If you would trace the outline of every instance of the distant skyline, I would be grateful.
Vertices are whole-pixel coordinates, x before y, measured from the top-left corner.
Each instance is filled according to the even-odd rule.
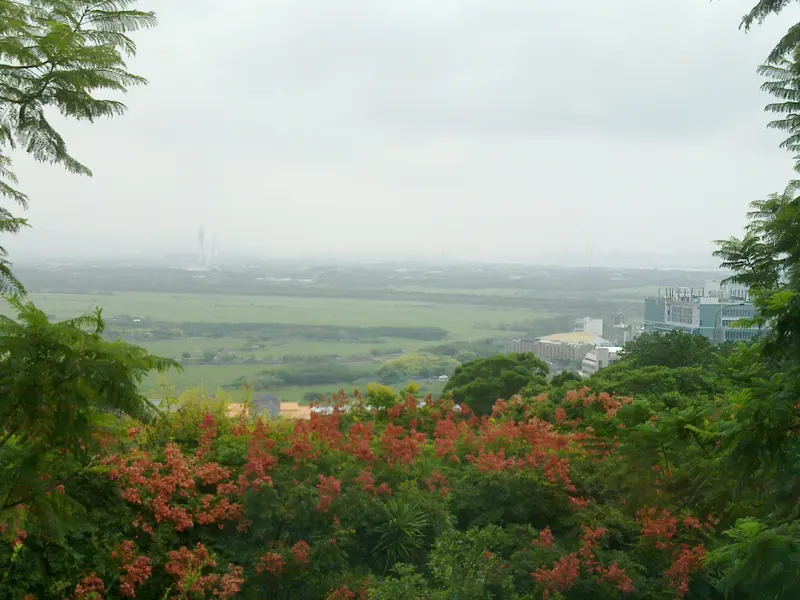
[[[216,261],[223,267],[232,265],[290,263],[296,260],[298,264],[346,264],[384,263],[441,265],[454,264],[483,264],[568,267],[592,267],[605,268],[695,270],[711,271],[718,270],[719,261],[709,254],[675,254],[669,255],[647,254],[559,254],[522,257],[507,260],[496,258],[463,259],[458,257],[438,256],[404,256],[389,254],[376,254],[368,258],[360,253],[332,255],[314,254],[261,255],[244,251],[227,251],[223,248]],[[112,262],[148,265],[157,264],[189,267],[197,265],[198,253],[192,248],[175,248],[171,250],[154,250],[143,247],[138,252],[112,246],[105,254],[88,254],[80,249],[64,245],[59,252],[48,252],[42,247],[37,251],[17,253],[17,265],[24,266],[46,263],[73,262],[102,264]]]
[[[13,155],[21,189],[29,194],[31,230],[2,241],[16,262],[72,256],[85,258],[196,252],[198,227],[205,226],[208,241],[217,235],[220,257],[240,255],[274,258],[408,259],[600,265],[616,260],[626,267],[644,258],[662,266],[715,267],[712,240],[741,234],[749,202],[781,189],[793,175],[791,156],[778,148],[781,132],[769,131],[756,68],[792,22],[786,14],[744,34],[738,23],[754,0],[699,1],[493,0],[392,1],[252,0],[173,0],[169,3],[142,0],[139,7],[158,11],[160,27],[134,35],[141,52],[130,66],[152,83],[127,95],[129,113],[97,124],[57,122],[73,154],[93,169],[94,178],[75,177],[54,166],[38,165],[19,153]]]

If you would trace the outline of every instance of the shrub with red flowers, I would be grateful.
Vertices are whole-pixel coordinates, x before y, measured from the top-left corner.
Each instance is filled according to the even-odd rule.
[[[152,573],[152,561],[149,557],[137,554],[136,547],[132,541],[126,540],[114,549],[111,554],[112,558],[119,562],[121,571],[119,578],[119,594],[125,597],[132,598],[136,598],[136,589],[147,581],[150,577]]]
[[[450,589],[479,589],[489,598],[531,593],[545,598],[591,587],[600,598],[636,597],[640,588],[685,597],[702,565],[704,537],[712,526],[688,513],[675,518],[667,509],[630,506],[610,520],[603,514],[607,498],[586,482],[619,463],[620,420],[628,401],[579,389],[569,396],[552,422],[546,419],[548,399],[512,400],[483,418],[453,408],[452,402],[427,400],[424,406],[407,396],[388,410],[373,412],[361,408],[316,415],[308,421],[270,422],[199,411],[164,416],[165,423],[180,419],[181,441],[157,434],[170,428],[143,428],[120,441],[120,450],[103,459],[108,483],[116,495],[117,527],[108,570],[74,588],[80,593],[154,600],[171,588],[170,598],[247,598],[268,581],[274,598],[315,597],[360,598],[392,578],[393,566],[408,562],[412,569],[432,565],[435,578],[451,572],[450,578],[434,584]],[[586,421],[586,411],[597,411],[600,426],[610,424],[603,435]],[[634,530],[637,539],[624,542],[625,551],[612,549]],[[478,575],[463,570],[475,560]],[[362,584],[366,575],[373,575],[370,585]],[[468,536],[459,543],[452,535]]]

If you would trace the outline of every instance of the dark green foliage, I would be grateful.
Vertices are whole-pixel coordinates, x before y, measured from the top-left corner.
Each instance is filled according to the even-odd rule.
[[[791,598],[800,587],[800,520],[770,529],[756,519],[745,518],[737,521],[735,526],[724,532],[730,543],[715,550],[708,556],[709,566],[720,566],[719,577],[719,585],[722,591],[731,597],[744,597],[766,599]]]
[[[381,365],[378,370],[378,376],[381,382],[389,384],[407,381],[411,379],[430,378],[444,375],[449,376],[459,365],[458,359],[424,352],[412,352],[399,357],[388,360]]]
[[[571,383],[579,383],[583,381],[581,375],[574,371],[565,370],[552,377],[550,380],[550,385],[554,387],[558,387],[567,385]]]
[[[730,280],[751,286],[751,293],[759,310],[758,324],[770,323],[772,334],[767,340],[766,349],[775,358],[800,356],[800,198],[797,194],[800,189],[800,181],[794,181],[780,194],[773,194],[765,200],[753,202],[745,237],[741,239],[733,238],[718,242],[718,249],[714,254],[723,260],[723,266],[735,272]]]
[[[717,360],[711,343],[707,338],[678,331],[673,331],[663,334],[645,333],[626,345],[621,359],[629,368],[652,367],[658,366],[671,368],[690,367],[701,367]]]
[[[182,322],[169,322],[145,319],[134,322],[132,318],[126,315],[120,315],[110,321],[109,334],[115,337],[121,337],[130,341],[157,341],[184,337],[199,338],[248,337],[251,345],[266,344],[289,340],[367,342],[379,342],[384,338],[389,337],[413,340],[436,341],[444,339],[448,334],[447,330],[437,327],[371,327],[269,323],[214,322],[210,323]]]
[[[116,417],[126,416],[147,422],[155,415],[154,410],[139,393],[138,387],[142,377],[150,371],[168,369],[174,363],[149,355],[144,349],[119,342],[106,342],[101,335],[104,325],[99,313],[59,323],[51,323],[44,313],[31,304],[12,299],[8,302],[17,313],[17,320],[0,315],[0,514],[24,503],[30,503],[48,513],[69,501],[57,495],[46,501],[43,494],[69,482],[94,464],[99,434],[111,431]]]
[[[699,367],[691,368],[687,367],[675,368],[670,368],[663,366],[649,366],[636,368],[625,362],[621,362],[603,369],[588,380],[587,384],[595,390],[624,395],[648,395],[674,393],[690,396],[701,394],[706,395],[712,394],[718,387],[713,372]]]
[[[357,367],[333,363],[323,365],[293,368],[283,368],[265,372],[251,381],[243,378],[231,384],[230,388],[238,388],[247,383],[257,390],[267,390],[282,386],[300,386],[345,383],[354,383],[362,379],[367,378],[375,373],[374,368],[364,367]]]
[[[378,541],[375,547],[375,552],[380,556],[384,556],[384,571],[388,572],[394,565],[400,562],[408,564],[416,562],[425,541],[425,530],[428,526],[427,516],[419,506],[412,502],[392,499],[388,501],[384,508],[383,521],[373,530],[378,537]]]
[[[455,401],[465,403],[478,415],[490,414],[496,400],[510,398],[519,393],[530,384],[545,384],[548,371],[547,365],[532,354],[524,353],[522,354],[498,355],[490,358],[480,359],[463,364],[456,369],[445,388],[445,392],[452,392]]]

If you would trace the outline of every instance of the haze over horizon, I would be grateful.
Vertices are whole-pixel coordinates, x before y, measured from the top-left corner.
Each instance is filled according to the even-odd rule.
[[[409,2],[278,0],[274,2],[176,0],[156,9],[161,25],[136,35],[140,53],[131,66],[152,83],[127,95],[128,115],[94,124],[58,123],[73,154],[93,169],[94,178],[75,177],[54,166],[34,164],[19,152],[13,155],[21,189],[29,194],[31,229],[4,241],[14,262],[57,256],[103,257],[197,251],[197,227],[206,226],[208,241],[215,237],[221,254],[285,258],[333,257],[470,260],[497,262],[603,263],[610,257],[669,257],[713,267],[712,240],[739,234],[748,203],[778,189],[791,171],[791,156],[777,147],[782,134],[764,129],[769,117],[761,109],[769,100],[755,71],[790,20],[775,17],[746,35],[737,26],[750,1],[701,2],[691,0],[596,3],[585,0],[533,3],[524,0]]]

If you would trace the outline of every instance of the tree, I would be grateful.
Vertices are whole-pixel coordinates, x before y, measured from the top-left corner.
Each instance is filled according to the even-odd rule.
[[[784,116],[771,122],[766,126],[788,132],[789,136],[779,146],[795,153],[795,161],[800,160],[800,99],[800,66],[797,61],[800,56],[800,46],[792,50],[790,57],[778,57],[770,64],[763,65],[758,69],[759,74],[770,79],[762,85],[762,90],[766,91],[777,98],[779,102],[768,104],[764,109],[769,112]]]
[[[692,367],[703,366],[716,359],[714,349],[710,341],[706,337],[693,335],[678,331],[671,331],[665,334],[649,333],[644,333],[635,340],[626,344],[621,361],[629,367],[637,368],[658,366],[671,368]]]
[[[761,24],[765,19],[771,15],[776,15],[793,2],[793,0],[759,0],[755,6],[743,17],[741,25],[747,32],[755,24]],[[792,52],[797,45],[800,44],[800,23],[793,25],[769,54],[768,61],[772,63],[776,62],[783,58],[787,53]]]
[[[750,220],[744,237],[717,241],[718,249],[714,254],[723,260],[721,267],[732,270],[735,274],[728,280],[748,285],[754,302],[759,309],[759,315],[752,321],[759,325],[769,324],[771,331],[766,340],[766,350],[774,356],[784,358],[800,356],[800,196],[796,195],[800,187],[800,181],[794,181],[780,194],[772,194],[765,200],[753,202],[751,211],[748,216]]]
[[[25,505],[38,514],[51,514],[54,490],[68,488],[71,480],[95,463],[98,445],[118,416],[127,416],[147,423],[156,411],[138,391],[141,378],[152,370],[163,371],[177,363],[151,355],[141,348],[121,342],[108,342],[101,337],[104,325],[100,312],[64,322],[50,322],[44,312],[31,305],[12,298],[8,303],[17,313],[17,320],[0,315],[0,525]]]
[[[421,378],[448,375],[459,366],[459,361],[454,358],[434,354],[426,352],[413,352],[384,362],[378,370],[378,376],[383,383],[394,383],[411,378]]]
[[[91,175],[91,171],[68,152],[65,141],[48,120],[46,109],[52,109],[64,116],[91,122],[100,117],[109,117],[122,114],[127,107],[118,100],[97,98],[94,93],[105,91],[125,93],[132,86],[145,84],[147,80],[128,72],[125,59],[136,53],[136,46],[128,34],[139,29],[155,26],[155,14],[132,9],[138,0],[39,0],[27,2],[0,0],[0,194],[25,208],[28,200],[25,194],[15,188],[16,181],[8,151],[18,148],[30,154],[36,161],[60,164],[76,174]],[[5,250],[0,246],[0,290],[22,291],[22,286],[12,277]],[[7,208],[0,207],[0,233],[15,233],[27,224],[24,219],[14,217]]]
[[[491,414],[494,403],[499,399],[509,399],[531,384],[541,384],[545,386],[548,369],[547,364],[529,353],[499,355],[466,363],[456,369],[443,392],[452,392],[455,401],[465,403],[478,415]]]

